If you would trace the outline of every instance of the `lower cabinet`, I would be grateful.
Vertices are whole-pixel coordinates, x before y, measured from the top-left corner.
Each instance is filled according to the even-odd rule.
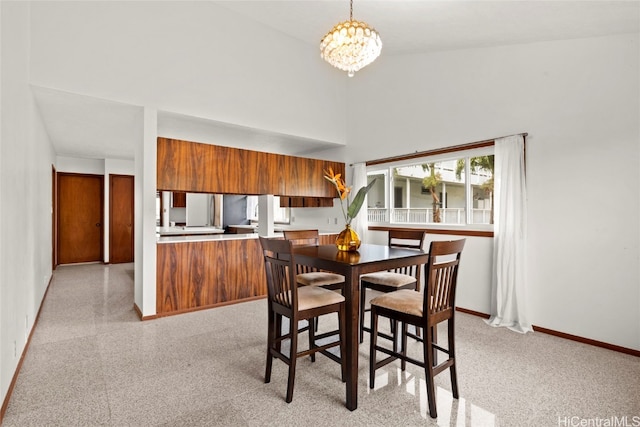
[[[157,243],[156,314],[162,316],[263,298],[267,295],[266,279],[260,241],[256,238],[226,239],[207,241],[164,243]],[[334,244],[336,235],[320,235],[320,244]]]
[[[167,243],[157,244],[157,264],[156,315],[176,314],[187,311],[255,299],[267,295],[265,274],[259,239],[252,238],[193,242]]]

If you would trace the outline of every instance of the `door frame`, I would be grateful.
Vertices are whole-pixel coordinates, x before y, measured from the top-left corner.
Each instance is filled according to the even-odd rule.
[[[55,167],[52,163],[52,184],[51,182],[52,200],[51,204],[52,212],[52,271],[55,270],[58,265],[58,233],[57,220],[58,210],[57,205],[58,201],[57,186],[58,183],[57,178],[57,172]]]

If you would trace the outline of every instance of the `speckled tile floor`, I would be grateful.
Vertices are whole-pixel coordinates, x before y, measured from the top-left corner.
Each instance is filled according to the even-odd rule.
[[[54,276],[3,421],[3,426],[304,426],[557,426],[605,425],[640,426],[640,358],[536,333],[524,335],[486,326],[481,318],[458,313],[456,329],[460,399],[452,399],[448,373],[436,377],[438,419],[428,417],[423,371],[410,365],[404,373],[395,362],[378,371],[375,391],[368,388],[368,336],[360,349],[359,408],[351,413],[344,406],[345,389],[337,364],[320,355],[313,365],[307,358],[299,360],[293,402],[285,404],[287,366],[275,359],[271,384],[263,383],[266,340],[266,302],[262,300],[141,322],[133,310],[133,264],[60,266]],[[420,344],[411,342],[410,351],[420,352]],[[322,321],[321,328],[332,327],[332,320]]]

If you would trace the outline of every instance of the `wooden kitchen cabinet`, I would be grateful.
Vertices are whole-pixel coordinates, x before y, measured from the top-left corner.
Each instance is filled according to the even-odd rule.
[[[157,245],[156,284],[156,314],[162,316],[256,299],[264,297],[267,293],[262,254],[259,240],[254,238],[242,239],[165,243]],[[252,268],[247,268],[248,263]]]
[[[263,194],[271,194],[288,197],[332,198],[337,196],[335,188],[324,177],[323,171],[332,168],[334,172],[344,174],[345,167],[344,163],[261,152],[165,138],[159,137],[157,143],[157,189],[172,191],[254,195]]]
[[[267,293],[267,288],[263,257],[259,239],[250,237],[244,238],[203,241],[162,243],[157,245],[156,282],[156,312],[158,316],[172,315],[197,310],[264,298]],[[323,234],[319,236],[319,244],[335,244],[337,234]]]
[[[333,207],[333,198],[321,197],[280,197],[280,207],[290,207],[294,208],[299,207]]]
[[[172,207],[177,208],[185,208],[186,206],[186,192],[173,192],[172,195]]]

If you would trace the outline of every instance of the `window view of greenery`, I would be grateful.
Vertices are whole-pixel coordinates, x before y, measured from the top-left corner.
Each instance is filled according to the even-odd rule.
[[[475,224],[493,224],[493,186],[494,156],[490,155],[460,157],[442,161],[409,163],[382,170],[371,171],[368,175],[369,182],[376,178],[376,182],[368,194],[368,219],[370,223],[427,224],[439,223],[456,225]]]

